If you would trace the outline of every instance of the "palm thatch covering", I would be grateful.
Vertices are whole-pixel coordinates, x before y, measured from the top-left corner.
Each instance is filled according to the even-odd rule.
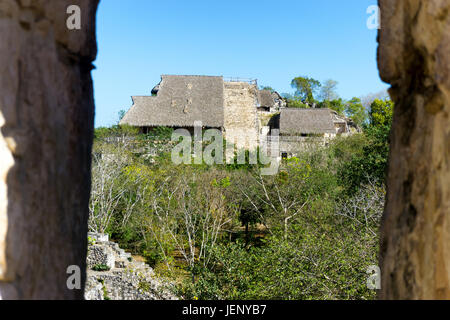
[[[220,128],[224,126],[223,77],[209,76],[185,76],[163,75],[157,90],[152,90],[158,95],[154,96],[132,96],[133,105],[123,118],[120,123],[141,127],[153,127],[157,126],[178,127],[193,127],[195,121],[201,121],[204,127],[211,127]]]
[[[259,103],[261,107],[273,107],[275,106],[275,102],[271,91],[269,90],[259,90]]]
[[[321,109],[309,108],[305,109],[299,108],[286,108],[281,111],[280,118],[280,134],[285,135],[308,134],[335,134],[336,132],[330,109]]]

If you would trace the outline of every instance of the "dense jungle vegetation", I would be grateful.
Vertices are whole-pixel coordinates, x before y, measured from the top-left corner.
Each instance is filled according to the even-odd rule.
[[[168,278],[175,283],[179,294],[186,299],[373,299],[377,291],[367,289],[367,267],[378,264],[379,226],[384,204],[385,190],[384,182],[389,148],[389,136],[393,105],[389,100],[375,100],[372,104],[362,132],[348,137],[338,137],[326,146],[317,145],[300,152],[297,157],[283,160],[278,175],[262,176],[258,165],[174,165],[171,160],[171,129],[161,128],[151,134],[141,135],[134,128],[117,126],[96,129],[94,143],[92,189],[89,226],[92,231],[107,233],[124,248],[144,258],[159,276]]]

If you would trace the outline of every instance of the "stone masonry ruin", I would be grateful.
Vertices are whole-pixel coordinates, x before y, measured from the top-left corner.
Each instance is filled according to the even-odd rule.
[[[301,149],[313,139],[306,139],[301,136],[317,136],[316,141],[323,144],[329,139],[341,134],[348,135],[360,130],[349,119],[339,115],[331,109],[311,109],[287,108],[287,102],[276,92],[258,89],[257,80],[234,78],[229,79],[220,76],[182,75],[162,75],[160,83],[151,91],[152,96],[132,96],[133,104],[120,123],[140,128],[143,133],[147,133],[158,126],[187,129],[190,133],[200,123],[203,128],[214,128],[221,131],[228,144],[233,145],[236,151],[241,150],[255,150],[258,146],[271,149],[272,144],[278,140],[278,136],[273,136],[276,129],[284,133],[289,132],[300,139],[282,138],[281,152]],[[233,150],[227,150],[227,159],[233,157]]]
[[[88,233],[89,242],[87,260],[87,277],[85,295],[85,300],[175,300],[178,298],[170,291],[173,291],[173,285],[157,278],[152,268],[143,262],[137,261],[128,253],[121,249],[117,243],[109,241],[107,235],[92,233]]]

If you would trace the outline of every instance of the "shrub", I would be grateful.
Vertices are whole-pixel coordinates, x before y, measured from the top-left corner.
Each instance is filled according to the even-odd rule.
[[[386,126],[369,126],[365,131],[364,135],[366,140],[360,152],[353,154],[349,160],[345,162],[343,162],[339,169],[340,179],[346,183],[346,188],[349,193],[355,193],[361,184],[365,184],[372,178],[383,184],[386,177],[389,149],[389,141],[390,127]]]
[[[366,288],[366,268],[377,263],[379,217],[383,207],[383,181],[389,147],[387,126],[368,125],[362,133],[334,139],[328,146],[315,145],[300,151],[296,157],[282,161],[279,173],[273,176],[260,176],[259,165],[173,165],[168,153],[160,153],[151,164],[140,155],[132,154],[125,145],[96,140],[94,149],[93,180],[90,226],[103,228],[124,248],[142,256],[154,267],[155,271],[176,281],[181,295],[186,298],[215,299],[371,299],[376,294]],[[115,156],[101,157],[102,153]],[[102,194],[101,189],[109,191]]]
[[[97,271],[109,271],[110,269],[110,267],[104,264],[98,264],[94,266],[93,265],[92,270]]]

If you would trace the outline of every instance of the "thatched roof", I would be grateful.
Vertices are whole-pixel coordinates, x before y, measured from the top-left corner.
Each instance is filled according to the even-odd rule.
[[[259,90],[259,103],[261,107],[273,107],[275,104],[275,102],[271,91],[269,90]]]
[[[133,104],[120,123],[143,127],[159,126],[180,127],[193,127],[195,121],[202,121],[203,126],[210,127],[223,127],[224,121],[223,96],[223,78],[212,76],[186,76],[162,75],[156,96],[132,96]]]
[[[281,111],[280,118],[280,134],[288,135],[303,134],[322,134],[326,133],[335,134],[336,132],[334,124],[332,120],[331,109],[308,108],[304,109],[300,108],[286,108]]]

